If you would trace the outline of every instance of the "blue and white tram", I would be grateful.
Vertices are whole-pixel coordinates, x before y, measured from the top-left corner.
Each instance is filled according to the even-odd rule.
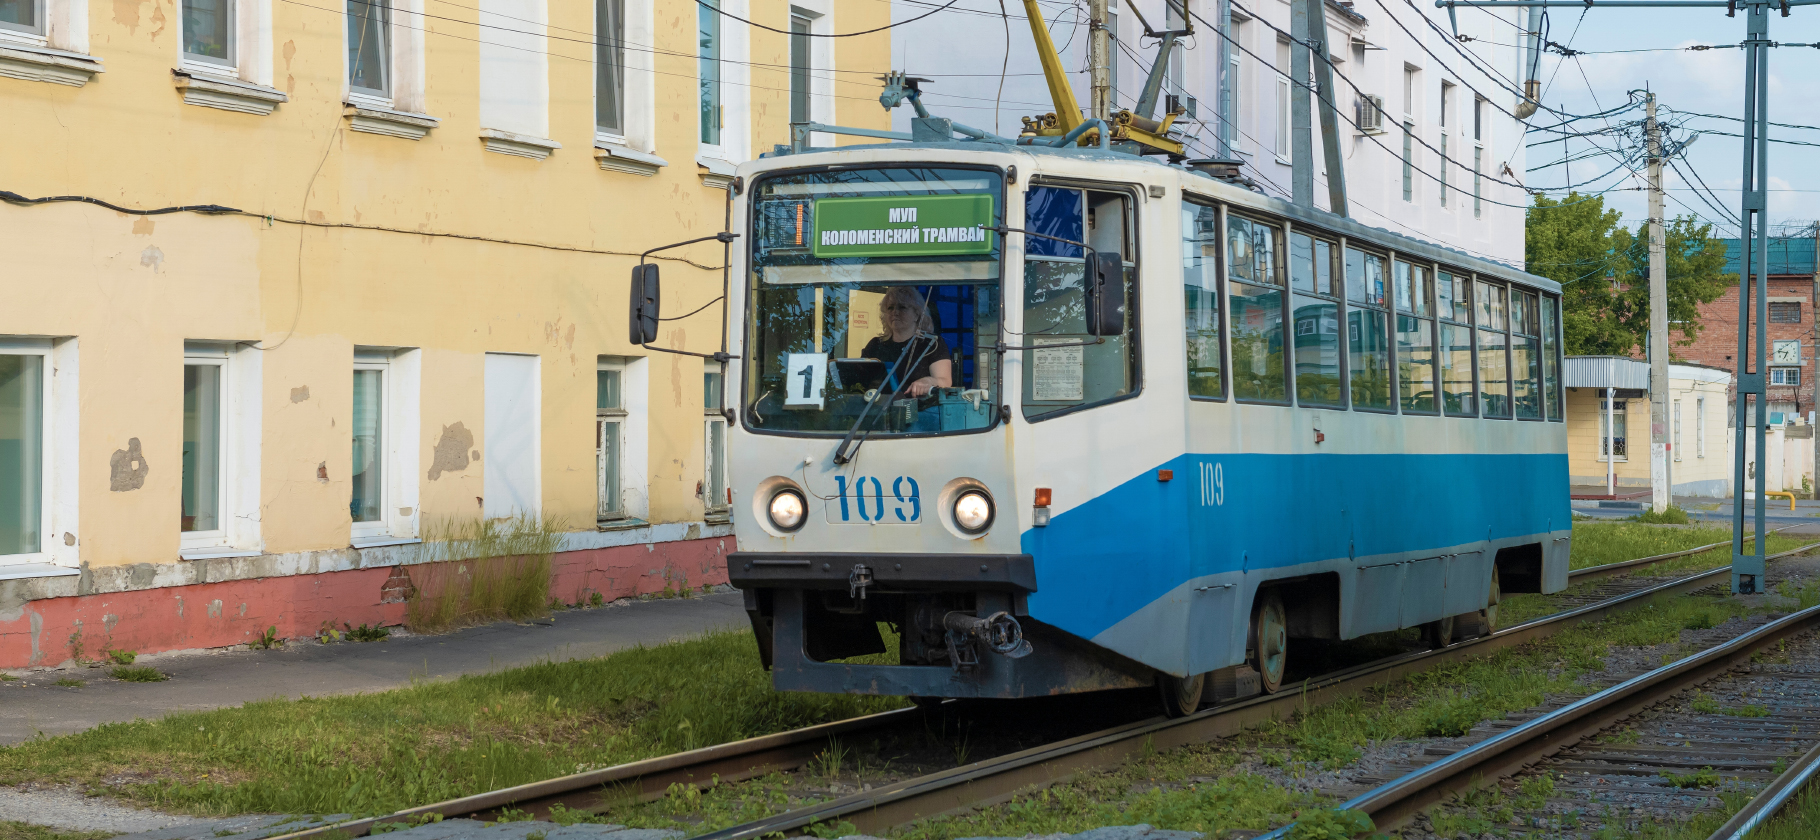
[[[971,143],[891,143],[769,157],[741,167],[734,216],[746,222],[733,259],[726,399],[732,511],[740,546],[728,561],[777,689],[942,697],[1019,697],[1157,684],[1171,712],[1282,686],[1286,659],[1299,639],[1344,639],[1419,625],[1438,643],[1494,625],[1500,592],[1553,592],[1566,586],[1570,537],[1558,285],[1506,266],[1270,198],[1191,169],[1094,149]],[[894,632],[896,665],[853,660],[884,652]]]

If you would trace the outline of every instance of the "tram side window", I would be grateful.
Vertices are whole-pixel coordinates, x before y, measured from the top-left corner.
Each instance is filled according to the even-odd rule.
[[[1185,202],[1182,210],[1185,337],[1188,389],[1191,398],[1223,398],[1221,322],[1222,297],[1219,291],[1217,267],[1219,241],[1218,211],[1212,207]]]
[[[1347,321],[1348,377],[1353,408],[1376,410],[1393,410],[1390,362],[1389,316],[1386,284],[1385,257],[1347,247],[1344,259],[1348,303]]]
[[[1541,377],[1541,344],[1537,296],[1533,293],[1513,288],[1510,292],[1509,308],[1512,386],[1512,399],[1517,419],[1543,419]]]
[[[1448,416],[1477,416],[1474,355],[1475,344],[1471,324],[1471,278],[1442,270],[1437,272],[1437,309],[1441,319],[1439,326],[1440,364],[1443,411]]]
[[[1124,265],[1124,332],[1095,345],[1087,333],[1084,288],[1085,252],[1078,246],[1032,236],[1025,236],[1024,346],[1061,345],[1051,349],[1028,350],[1023,370],[1023,413],[1030,419],[1073,408],[1107,401],[1136,391],[1138,381],[1133,337],[1137,334],[1135,297],[1136,247],[1130,197],[1123,193],[1036,185],[1026,197],[1025,229],[1087,244],[1098,251],[1121,253]]]
[[[1400,407],[1404,412],[1431,413],[1436,412],[1434,313],[1432,278],[1429,267],[1397,261],[1394,265],[1397,329],[1397,361]]]
[[[1293,231],[1289,238],[1294,378],[1298,404],[1309,406],[1344,407],[1341,371],[1341,349],[1339,300],[1341,293],[1336,265],[1339,249],[1335,243]]]
[[[1543,387],[1548,419],[1558,421],[1564,420],[1560,375],[1562,364],[1560,357],[1559,319],[1558,308],[1560,299],[1550,296],[1544,296],[1541,301]]]
[[[1282,229],[1229,212],[1227,216],[1227,253],[1232,313],[1233,392],[1240,401],[1287,402],[1286,370],[1284,364]]]
[[[1484,417],[1506,419],[1512,417],[1508,376],[1506,287],[1480,280],[1476,286],[1477,308],[1480,397]]]

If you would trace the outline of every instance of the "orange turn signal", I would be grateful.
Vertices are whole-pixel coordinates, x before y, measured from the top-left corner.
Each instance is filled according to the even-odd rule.
[[[1044,488],[1040,487],[1035,489],[1034,500],[1035,507],[1046,507],[1050,505],[1052,496],[1050,488]]]

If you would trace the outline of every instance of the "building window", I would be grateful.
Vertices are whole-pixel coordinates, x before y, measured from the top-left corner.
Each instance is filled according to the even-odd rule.
[[[1800,369],[1795,367],[1770,368],[1770,385],[1800,386]]]
[[[1116,11],[1108,10],[1107,15],[1108,54],[1108,99],[1111,111],[1115,113],[1120,109],[1118,92],[1119,88],[1119,74],[1120,54],[1118,16]]]
[[[596,117],[597,131],[616,137],[626,135],[625,120],[625,0],[596,0]]]
[[[1696,458],[1705,458],[1705,443],[1704,410],[1705,397],[1696,398],[1695,417]]]
[[[1244,111],[1242,107],[1244,84],[1243,63],[1241,59],[1243,52],[1241,48],[1246,42],[1248,27],[1235,17],[1232,23],[1232,40],[1234,47],[1230,52],[1227,84],[1230,97],[1230,112],[1227,116],[1228,123],[1221,128],[1228,136],[1228,146],[1236,153],[1242,146],[1242,131]]]
[[[598,520],[602,522],[626,518],[623,494],[623,468],[627,414],[624,401],[624,363],[602,359],[597,363],[597,416],[596,423]]]
[[[484,430],[486,466],[483,475],[483,515],[489,520],[541,516],[541,358],[535,355],[487,353],[485,357],[484,386]]]
[[[1415,69],[1406,67],[1404,74],[1402,163],[1402,197],[1405,202],[1414,202],[1414,151],[1413,136],[1415,132],[1414,108],[1417,85],[1417,73]]]
[[[47,448],[49,342],[6,342],[0,345],[0,563],[28,560],[45,551],[44,535],[49,528],[45,475]]]
[[[386,391],[389,362],[382,358],[368,358],[356,362],[353,373],[351,494],[350,507],[354,538],[386,536],[386,455],[389,402]]]
[[[1291,84],[1289,78],[1277,78],[1276,85],[1277,127],[1275,145],[1275,153],[1280,162],[1289,163],[1293,162],[1292,149],[1292,135],[1293,131],[1291,97]]]
[[[1671,421],[1672,425],[1671,444],[1674,461],[1682,461],[1681,428],[1681,400],[1677,399],[1672,402],[1672,410]]]
[[[720,147],[722,132],[721,48],[721,20],[717,5],[720,0],[707,0],[698,4],[699,128],[700,144]]]
[[[236,65],[235,42],[234,0],[182,0],[182,41],[183,57],[188,60],[229,68]]]
[[[1793,324],[1801,324],[1801,304],[1797,302],[1769,302],[1768,309],[1770,323]]]
[[[389,62],[391,51],[389,0],[347,0],[347,24],[348,74],[350,90],[383,98],[390,94]]]
[[[1626,401],[1620,400],[1611,405],[1609,417],[1607,411],[1607,401],[1602,399],[1599,408],[1601,454],[1599,460],[1611,460],[1614,453],[1616,461],[1627,461],[1626,428]]]
[[[1473,138],[1474,142],[1473,161],[1473,212],[1475,218],[1482,218],[1483,115],[1485,102],[1484,98],[1475,98],[1473,112]]]
[[[702,495],[705,509],[709,515],[724,518],[730,506],[726,452],[727,419],[722,412],[723,379],[720,371],[704,371],[705,472]]]
[[[1449,196],[1450,141],[1448,119],[1451,111],[1455,86],[1447,82],[1443,82],[1441,87],[1439,116],[1440,136],[1440,204],[1444,207],[1448,206]]]
[[[226,351],[189,350],[185,354],[183,386],[180,529],[185,544],[219,542],[223,535],[223,507],[227,477],[224,438],[226,406],[225,393],[227,358]]]
[[[811,72],[812,62],[811,35],[812,22],[807,16],[792,14],[790,21],[790,120],[792,124],[811,122]]]
[[[0,31],[10,31],[42,36],[46,34],[45,17],[45,0],[0,0]],[[4,547],[0,545],[0,551],[4,551]]]

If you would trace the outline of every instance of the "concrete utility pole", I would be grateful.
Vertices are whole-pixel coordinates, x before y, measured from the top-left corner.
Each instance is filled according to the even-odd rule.
[[[1669,353],[1664,232],[1663,228],[1664,198],[1662,183],[1662,150],[1660,126],[1656,119],[1656,99],[1653,92],[1646,94],[1646,117],[1649,195],[1648,243],[1650,304],[1649,343],[1651,406],[1651,445],[1650,449],[1652,509],[1660,513],[1672,504],[1671,463],[1669,449],[1670,430]]]
[[[1109,0],[1089,0],[1090,34],[1088,45],[1088,57],[1090,84],[1090,117],[1108,121],[1113,110],[1110,73],[1111,49],[1111,36],[1107,28],[1109,13]]]
[[[1813,392],[1813,400],[1810,404],[1810,416],[1820,422],[1820,314],[1812,308],[1820,303],[1820,221],[1816,221],[1811,229],[1815,242],[1816,261],[1812,295],[1810,299],[1809,316],[1814,325],[1811,346],[1808,351],[1816,361],[1808,380]],[[1820,433],[1813,438],[1814,473],[1815,477],[1814,498],[1820,499]]]
[[[1292,20],[1291,62],[1295,83],[1292,89],[1292,198],[1295,203],[1312,208],[1314,204],[1313,141],[1313,118],[1310,114],[1310,89],[1319,93],[1319,111],[1329,198],[1329,210],[1337,215],[1348,216],[1348,204],[1333,81],[1323,0],[1292,0]],[[1310,80],[1310,64],[1314,72]]]

